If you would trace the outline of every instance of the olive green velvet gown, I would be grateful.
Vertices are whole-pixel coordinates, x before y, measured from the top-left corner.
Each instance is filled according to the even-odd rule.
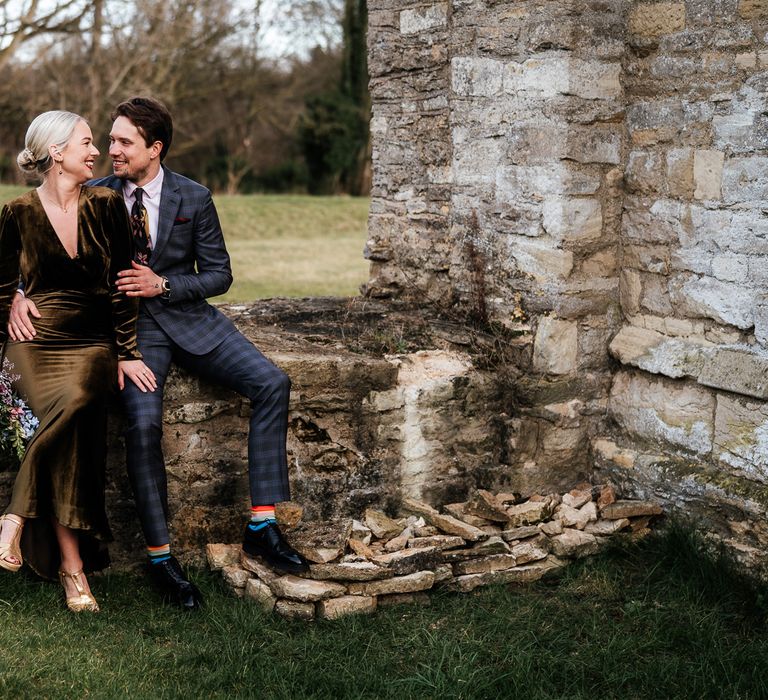
[[[135,330],[138,302],[117,291],[115,284],[117,271],[131,267],[131,232],[124,202],[117,192],[103,187],[83,187],[79,198],[77,256],[70,257],[50,223],[35,189],[6,204],[0,213],[0,339],[5,340],[10,305],[21,274],[27,297],[35,303],[42,317],[33,321],[37,333],[33,341],[7,342],[6,356],[14,364],[13,373],[21,376],[17,388],[41,423],[28,445],[14,485],[12,499],[6,512],[27,517],[21,544],[25,562],[44,578],[55,578],[60,561],[52,518],[78,531],[85,572],[101,569],[109,562],[105,543],[112,539],[105,511],[106,413],[108,394],[116,386],[117,359],[140,359]]]

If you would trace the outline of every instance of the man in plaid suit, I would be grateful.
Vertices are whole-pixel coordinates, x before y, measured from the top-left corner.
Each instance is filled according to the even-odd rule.
[[[137,254],[130,270],[119,272],[118,287],[128,295],[142,299],[137,326],[139,348],[154,376],[147,375],[144,386],[119,381],[126,414],[127,466],[149,555],[151,574],[167,598],[187,610],[197,609],[202,601],[199,591],[189,581],[170,551],[166,474],[161,445],[163,391],[171,360],[185,369],[248,397],[252,406],[248,448],[251,518],[245,529],[243,547],[246,553],[264,558],[270,565],[296,574],[308,570],[307,562],[284,540],[274,520],[274,503],[289,499],[286,452],[287,417],[290,381],[286,374],[264,357],[222,313],[206,302],[206,298],[224,293],[232,283],[231,266],[211,193],[201,185],[167,169],[162,163],[172,142],[172,119],[166,108],[154,99],[135,97],[115,107],[109,149],[114,175],[89,183],[113,188],[122,193],[133,221],[146,222],[134,236],[146,236],[146,253]],[[35,315],[33,305],[18,294],[8,330],[28,338],[32,326],[27,311]]]

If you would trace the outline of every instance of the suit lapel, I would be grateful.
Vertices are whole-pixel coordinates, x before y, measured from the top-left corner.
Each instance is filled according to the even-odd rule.
[[[161,193],[157,238],[154,248],[150,257],[150,262],[156,262],[170,237],[173,225],[179,210],[181,199],[180,189],[173,173],[164,166],[164,176]]]

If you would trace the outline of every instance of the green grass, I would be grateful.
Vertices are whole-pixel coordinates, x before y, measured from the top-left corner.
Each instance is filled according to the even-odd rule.
[[[329,622],[302,623],[263,613],[255,604],[230,597],[214,574],[198,571],[195,576],[209,603],[201,613],[190,616],[159,604],[142,579],[126,573],[93,578],[92,584],[104,612],[76,617],[64,610],[57,585],[29,582],[17,575],[0,574],[1,649],[0,688],[3,697],[149,697],[382,698],[639,698],[768,698],[768,638],[765,619],[765,589],[743,579],[726,563],[705,555],[698,540],[681,529],[672,531],[570,566],[560,580],[523,587],[500,587],[469,595],[434,594],[431,607],[407,606],[380,610],[376,615]]]
[[[363,257],[369,199],[365,198],[333,197],[316,197],[289,195],[217,195],[215,199],[233,266],[234,282],[229,292],[215,300],[233,302],[280,296],[292,297],[315,296],[355,296],[368,275],[368,263]],[[0,202],[4,202],[25,191],[24,187],[0,186]]]

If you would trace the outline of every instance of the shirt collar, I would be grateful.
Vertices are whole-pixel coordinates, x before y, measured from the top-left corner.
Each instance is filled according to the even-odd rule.
[[[160,196],[164,177],[164,169],[161,167],[157,175],[150,181],[141,187],[144,191],[144,197],[154,200]],[[137,187],[136,183],[126,180],[123,185],[124,191],[126,197],[132,197]]]

